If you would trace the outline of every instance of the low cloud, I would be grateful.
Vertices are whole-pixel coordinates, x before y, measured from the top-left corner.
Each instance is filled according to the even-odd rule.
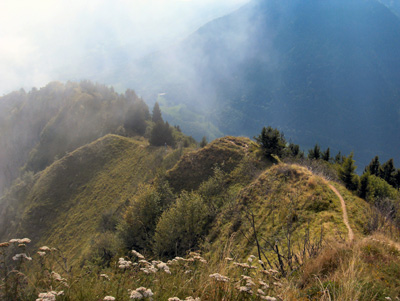
[[[7,0],[0,3],[0,38],[2,42],[0,46],[0,67],[2,71],[0,78],[0,96],[21,87],[43,86],[50,80],[76,80],[86,78],[90,79],[100,73],[106,73],[121,56],[133,60],[171,44],[183,38],[211,19],[224,15],[244,4],[247,0],[138,0],[131,1],[125,0],[108,0],[60,1],[44,0],[39,1],[21,0]]]

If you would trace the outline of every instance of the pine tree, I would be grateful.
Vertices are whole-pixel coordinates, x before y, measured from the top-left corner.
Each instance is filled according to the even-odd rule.
[[[322,159],[328,162],[329,162],[331,158],[330,157],[330,148],[328,147],[324,153],[323,151],[322,158]]]
[[[380,177],[386,181],[386,182],[395,187],[396,185],[395,177],[396,169],[395,170],[393,159],[390,159],[380,167]]]
[[[158,102],[156,102],[153,108],[152,115],[152,121],[155,123],[163,122],[163,120],[160,107],[159,106]]]
[[[297,157],[302,157],[302,155],[304,155],[300,150],[300,146],[296,144],[292,143],[290,143],[288,147],[288,155],[292,157],[299,158]]]
[[[204,135],[199,145],[201,148],[205,147],[208,143],[207,139]]]
[[[355,171],[357,167],[354,165],[355,161],[353,159],[353,152],[346,158],[345,158],[341,167],[339,170],[339,177],[344,183],[348,189],[354,191],[358,190],[359,184],[359,178],[355,172]]]
[[[168,146],[175,147],[175,138],[173,137],[172,128],[170,127],[168,122],[159,122],[154,125],[154,126],[150,134],[150,137],[149,141],[151,145],[156,146],[163,146],[167,145]]]
[[[360,180],[360,184],[359,197],[363,199],[367,199],[369,187],[370,177],[371,176],[369,172],[365,172],[361,177]]]
[[[260,135],[256,137],[254,137],[256,141],[261,147],[263,153],[266,158],[270,160],[274,160],[272,155],[277,155],[278,157],[282,157],[284,150],[286,146],[286,142],[283,134],[280,133],[278,129],[274,129],[269,125],[266,129],[264,126]]]
[[[334,163],[341,164],[343,163],[343,158],[340,151],[339,151],[337,155],[336,154],[334,161],[336,162]]]
[[[310,159],[314,159],[316,160],[320,159],[321,155],[321,153],[320,148],[318,144],[316,144],[313,149],[310,149],[308,154],[308,158]]]
[[[372,175],[379,176],[380,172],[380,166],[379,157],[377,156],[375,156],[370,163],[365,169],[365,172],[369,172]]]
[[[395,187],[398,189],[400,189],[400,169],[397,169],[397,170],[394,176],[396,185]]]

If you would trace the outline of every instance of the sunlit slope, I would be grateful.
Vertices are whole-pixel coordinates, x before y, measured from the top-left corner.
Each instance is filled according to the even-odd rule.
[[[172,187],[177,191],[186,190],[188,191],[195,190],[199,187],[201,183],[205,181],[214,174],[213,168],[217,167],[228,173],[232,171],[240,162],[245,156],[255,152],[256,147],[254,142],[247,138],[241,137],[235,137],[230,136],[218,139],[213,141],[205,147],[199,150],[186,154],[172,169],[167,172],[167,179]]]
[[[141,183],[149,181],[154,177],[156,170],[166,164],[165,160],[173,160],[174,154],[162,148],[149,147],[147,142],[122,137],[114,135],[108,135],[96,141],[77,150],[57,161],[40,173],[25,201],[23,211],[17,231],[17,235],[31,238],[36,244],[46,244],[59,247],[72,257],[80,256],[87,251],[91,242],[99,232],[99,223],[103,213],[110,212],[115,212],[123,207],[135,193]]]
[[[298,252],[308,230],[311,243],[317,243],[321,238],[321,230],[323,240],[329,240],[348,241],[348,231],[343,221],[343,213],[339,199],[329,187],[329,183],[323,178],[314,174],[304,167],[280,163],[272,167],[264,172],[254,181],[242,190],[235,204],[227,208],[219,217],[210,233],[208,242],[213,256],[226,256],[242,258],[251,254],[256,255],[257,251],[252,220],[254,215],[254,224],[258,239],[267,254],[271,254],[267,241],[273,246],[276,242],[286,253],[288,241],[287,239],[289,231],[294,250]],[[354,196],[340,185],[335,183],[346,202],[350,224],[356,238],[364,236],[367,231],[367,222],[370,214],[368,203]],[[231,254],[226,254],[227,250]]]

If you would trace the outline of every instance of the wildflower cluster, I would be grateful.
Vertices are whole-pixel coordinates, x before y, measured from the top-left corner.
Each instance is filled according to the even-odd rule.
[[[275,294],[283,285],[279,282],[278,271],[272,269],[266,270],[264,267],[264,263],[260,260],[256,260],[256,256],[252,255],[248,257],[247,262],[243,263],[234,261],[234,259],[230,257],[226,257],[225,260],[229,264],[227,268],[228,276],[224,276],[218,273],[212,274],[208,276],[216,282],[225,283],[227,286],[218,286],[218,287],[215,293],[224,296],[230,292],[230,294],[238,295],[240,299],[256,298],[262,300],[277,301],[275,297],[268,296],[267,294]],[[236,292],[231,291],[232,287]],[[240,276],[237,274],[240,270]],[[220,293],[222,289],[224,292]]]
[[[153,299],[151,297],[154,295],[150,288],[148,289],[144,287],[140,287],[136,289],[131,291],[130,295],[130,299],[139,299],[137,300],[148,298],[151,300]]]
[[[219,282],[229,282],[229,278],[218,273],[214,273],[214,274],[209,275],[209,277],[214,279]]]
[[[118,263],[118,265],[119,269],[124,270],[129,268],[133,265],[131,261],[128,261],[123,258],[119,258]]]
[[[39,292],[38,299],[37,297],[36,301],[55,301],[57,296],[59,296],[64,295],[64,291],[58,291],[60,292],[54,291],[48,291],[50,292],[40,293]]]

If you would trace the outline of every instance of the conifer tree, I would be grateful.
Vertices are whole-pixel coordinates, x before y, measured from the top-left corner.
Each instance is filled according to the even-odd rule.
[[[296,158],[304,156],[304,155],[300,150],[300,146],[296,144],[292,143],[290,143],[288,147],[288,155]]]
[[[274,129],[270,126],[266,127],[263,127],[262,131],[260,135],[256,137],[254,137],[256,141],[261,147],[262,152],[267,159],[273,160],[273,155],[277,155],[278,157],[282,157],[284,150],[286,146],[286,142],[284,136],[278,129]]]
[[[340,151],[339,151],[337,155],[336,155],[334,160],[335,162],[335,163],[339,164],[343,163],[343,158]]]
[[[380,166],[379,157],[377,156],[375,156],[370,163],[365,169],[365,172],[369,172],[372,175],[379,176],[380,172]]]
[[[395,187],[396,185],[395,181],[395,177],[396,169],[395,170],[393,159],[389,159],[388,161],[383,164],[380,168],[380,177],[386,181],[386,182]]]
[[[353,159],[353,152],[346,158],[345,158],[341,167],[339,170],[339,177],[344,183],[348,189],[354,191],[358,190],[359,184],[359,178],[355,172],[356,169],[355,162]]]
[[[371,176],[369,172],[365,172],[361,177],[360,180],[360,184],[359,197],[365,199],[367,198],[368,192],[369,187],[370,177]]]
[[[202,148],[206,146],[208,143],[207,139],[204,135],[201,141],[199,146]]]
[[[324,153],[323,151],[322,158],[322,159],[328,162],[329,162],[331,158],[330,157],[330,148],[328,147]]]
[[[150,134],[150,137],[149,141],[151,145],[156,146],[169,146],[174,147],[175,145],[175,139],[173,136],[172,129],[169,124],[168,122],[159,122],[154,125],[154,126]]]
[[[316,144],[313,149],[310,149],[308,154],[308,158],[310,159],[314,159],[316,160],[320,159],[321,155],[321,153],[320,148],[318,144]]]
[[[159,106],[158,102],[156,102],[153,108],[152,115],[152,121],[155,123],[163,122],[163,120],[160,107]]]
[[[400,189],[400,169],[397,169],[397,170],[394,176],[396,185],[395,187],[398,189]]]

